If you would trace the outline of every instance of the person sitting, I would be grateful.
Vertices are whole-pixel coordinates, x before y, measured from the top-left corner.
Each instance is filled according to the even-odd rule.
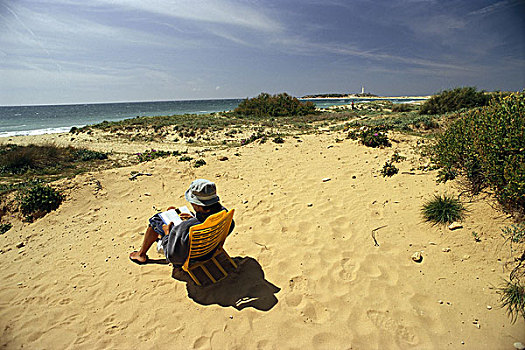
[[[160,243],[164,251],[167,260],[176,266],[181,266],[185,261],[189,253],[189,231],[191,226],[197,225],[203,223],[209,216],[226,209],[220,204],[219,199],[216,193],[216,184],[206,179],[197,179],[190,184],[189,188],[185,193],[185,198],[191,205],[195,212],[195,216],[184,212],[178,215],[184,221],[176,226],[172,223],[166,225],[158,213],[149,219],[150,223],[146,231],[142,245],[140,250],[132,252],[129,256],[130,260],[140,265],[144,264],[148,262],[147,252],[153,243],[160,239]],[[229,232],[230,234],[235,226],[233,220]],[[175,209],[173,206],[168,209]]]

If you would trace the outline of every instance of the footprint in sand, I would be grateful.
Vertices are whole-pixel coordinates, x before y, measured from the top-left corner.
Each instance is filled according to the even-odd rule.
[[[341,344],[338,342],[336,334],[329,332],[321,332],[313,336],[312,340],[312,344],[311,344],[313,349],[335,349],[340,348]]]
[[[70,298],[65,298],[59,301],[60,306],[61,305],[66,305],[72,302],[72,299]]]
[[[372,218],[380,219],[384,217],[384,208],[383,204],[376,201],[375,201],[368,205],[369,211],[370,214]]]
[[[295,291],[296,290],[300,292],[303,292],[307,290],[307,281],[304,277],[300,276],[295,276],[289,280],[289,286],[291,291]]]
[[[357,273],[361,265],[357,262],[348,258],[343,258],[340,263],[341,265],[341,270],[339,274],[340,278],[346,281],[353,281],[356,279]]]
[[[291,293],[285,296],[285,301],[287,305],[291,307],[295,307],[299,305],[303,299],[301,294],[295,293]]]
[[[314,301],[307,301],[305,305],[302,309],[300,313],[305,323],[315,323],[324,324],[329,318],[329,313],[326,307],[319,303]]]
[[[193,349],[206,349],[211,347],[210,340],[210,338],[205,336],[200,336],[202,337],[197,338],[193,344]]]
[[[367,310],[367,316],[378,329],[384,330],[392,334],[399,340],[409,344],[414,345],[418,343],[418,339],[416,335],[412,333],[409,329],[395,320],[389,315],[385,312],[374,310]]]

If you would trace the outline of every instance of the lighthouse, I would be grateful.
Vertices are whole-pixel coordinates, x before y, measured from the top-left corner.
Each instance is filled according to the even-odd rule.
[[[365,89],[363,85],[361,91],[361,94],[364,94],[365,93]]]

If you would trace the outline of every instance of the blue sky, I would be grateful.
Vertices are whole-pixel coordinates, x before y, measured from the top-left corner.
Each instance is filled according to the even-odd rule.
[[[430,94],[458,86],[474,86],[486,90],[522,90],[525,86],[525,0],[482,1],[416,0],[172,0],[0,0],[0,105],[73,103],[251,97],[263,92],[275,93],[286,92],[295,96],[316,93],[341,92],[360,92],[362,84],[368,92],[389,96]]]

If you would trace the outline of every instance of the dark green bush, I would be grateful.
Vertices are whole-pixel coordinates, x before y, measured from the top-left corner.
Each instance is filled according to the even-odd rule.
[[[398,173],[399,171],[399,170],[391,161],[387,161],[384,165],[381,171],[381,175],[384,177],[388,176],[389,177],[390,177]]]
[[[362,127],[358,130],[356,129],[352,129],[348,131],[347,138],[355,140],[359,139],[362,144],[369,147],[381,147],[385,146],[387,147],[391,146],[386,133],[387,128],[382,125],[376,125],[378,126]]]
[[[258,132],[253,134],[248,138],[244,139],[241,140],[241,145],[243,146],[253,142],[257,140],[260,140],[263,144],[266,140],[267,135],[263,133]]]
[[[200,159],[196,160],[196,161],[194,165],[195,168],[202,167],[200,166],[206,165],[206,163],[204,159]]]
[[[395,151],[393,155],[391,157],[391,163],[395,163],[400,162],[406,160],[406,157],[399,154],[398,151]]]
[[[139,162],[143,162],[152,160],[158,158],[162,158],[167,157],[172,155],[176,156],[180,155],[180,152],[176,151],[170,152],[172,151],[166,151],[151,149],[152,150],[147,150],[141,153],[137,153],[138,158]]]
[[[5,224],[0,224],[0,235],[5,233],[11,229],[12,228],[12,224],[10,223],[3,223]]]
[[[311,114],[315,114],[316,112],[314,103],[310,102],[303,103],[296,98],[284,93],[276,95],[271,95],[267,93],[262,93],[254,98],[248,98],[242,101],[233,112],[241,115],[263,117],[269,116],[273,117],[288,116],[301,116]]]
[[[461,87],[451,90],[445,90],[438,94],[433,96],[424,103],[420,108],[419,113],[422,114],[443,114],[449,112],[457,111],[463,108],[468,108],[479,107],[487,105],[490,99],[490,97],[483,91],[479,91],[479,93],[475,87]]]
[[[193,160],[193,158],[189,156],[183,156],[179,158],[178,161],[180,162],[189,161]]]
[[[388,139],[387,134],[379,128],[370,128],[361,132],[359,136],[362,143],[366,146],[375,148],[378,147],[387,147],[392,146]]]
[[[442,168],[440,175],[444,181],[453,178],[455,174],[463,175],[467,179],[468,189],[473,193],[477,193],[483,189],[488,188],[492,189],[498,201],[507,209],[525,213],[525,93],[515,93],[507,96],[492,99],[489,105],[483,108],[472,110],[463,114],[443,133],[437,137],[437,143],[431,148],[432,159],[436,165]]]
[[[86,149],[80,149],[72,151],[72,154],[76,161],[77,160],[83,161],[100,160],[104,160],[108,158],[108,157],[107,153],[99,152]]]
[[[26,146],[10,145],[0,146],[0,173],[19,175],[32,171],[34,173],[53,173],[60,169],[76,167],[75,162],[84,161],[102,160],[107,159],[107,153],[98,152],[85,149],[79,149],[71,147],[60,147],[52,145],[30,145]]]
[[[60,192],[46,185],[38,184],[22,191],[17,197],[22,214],[31,219],[38,215],[44,214],[57,209],[63,201],[64,197]]]
[[[44,149],[38,146],[32,147],[25,147],[14,145],[8,145],[2,149],[2,152],[0,156],[0,173],[17,174],[22,174],[32,169],[41,168],[46,165],[41,161],[44,153]],[[53,157],[52,162],[57,160]]]
[[[273,141],[274,143],[281,144],[285,142],[285,140],[280,136],[278,136],[274,138]]]
[[[457,199],[444,194],[443,196],[435,195],[434,198],[426,202],[421,209],[422,217],[428,222],[432,222],[435,224],[446,224],[463,219],[466,211],[461,202]]]

